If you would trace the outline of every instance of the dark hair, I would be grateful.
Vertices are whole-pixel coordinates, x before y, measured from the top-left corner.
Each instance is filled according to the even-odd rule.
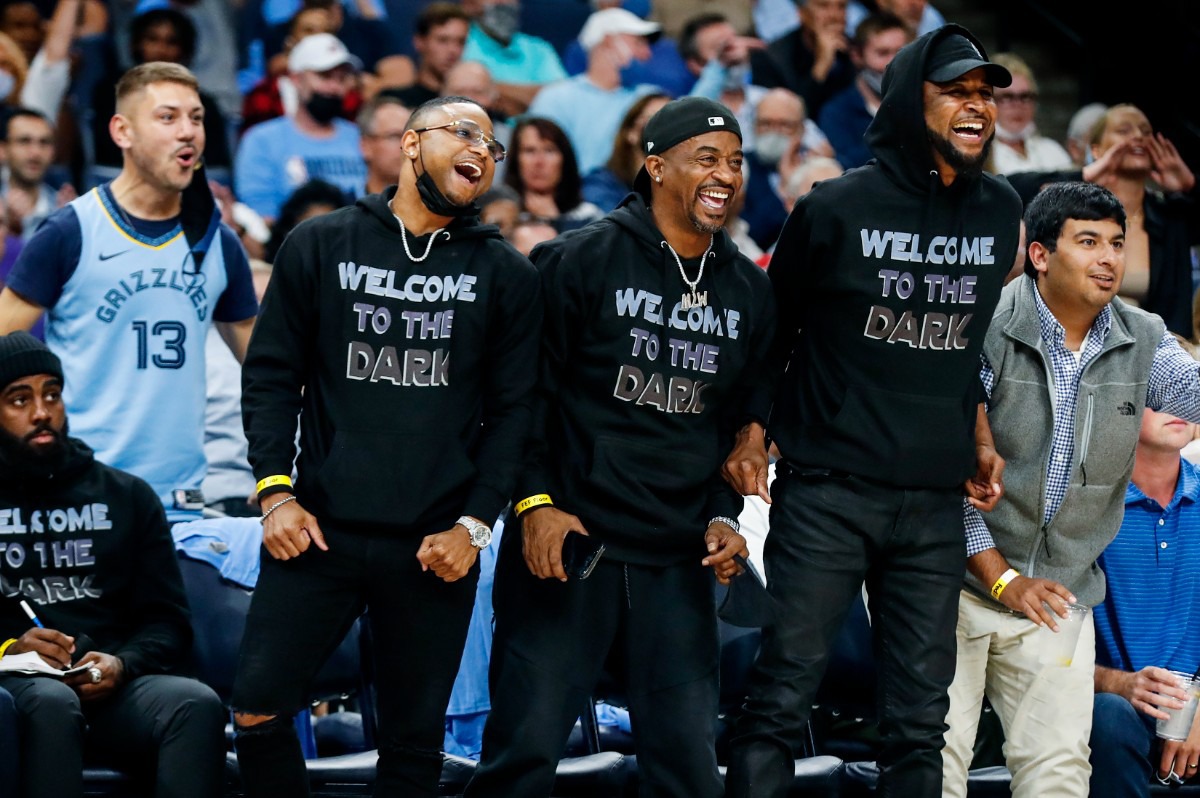
[[[329,205],[336,209],[349,204],[346,194],[339,188],[323,180],[313,179],[297,188],[282,205],[278,218],[272,227],[270,237],[264,248],[264,259],[273,262],[284,240],[297,225],[304,214],[315,205]]]
[[[900,29],[905,32],[907,39],[911,42],[914,37],[914,33],[910,27],[896,15],[886,12],[878,12],[866,16],[855,29],[852,41],[853,45],[861,50],[870,38],[882,32],[893,29]]]
[[[306,1],[301,6],[288,20],[286,24],[286,34],[289,39],[294,39],[297,27],[304,14],[307,12],[315,10],[329,10],[331,4],[323,4],[319,3],[315,4],[310,3]]]
[[[579,172],[577,159],[569,138],[557,124],[548,119],[536,117],[526,117],[519,122],[513,131],[508,159],[509,163],[505,173],[505,183],[515,189],[524,198],[525,189],[520,174],[520,136],[525,129],[534,129],[540,138],[550,141],[562,153],[562,162],[559,182],[554,191],[554,200],[560,212],[565,214],[577,207],[583,202],[582,191],[582,181]]]
[[[659,91],[654,91],[641,97],[629,108],[621,122],[614,140],[612,152],[606,164],[609,170],[627,185],[632,187],[635,178],[645,159],[640,142],[630,144],[627,140],[627,135],[648,104],[657,99],[670,99],[669,95]]]
[[[469,23],[471,18],[458,4],[446,2],[435,2],[425,7],[417,17],[414,26],[414,35],[424,37],[428,35],[433,28],[439,27],[453,20],[460,20]]]
[[[54,125],[52,121],[45,116],[42,112],[26,107],[17,107],[6,109],[0,117],[0,142],[8,142],[8,133],[11,121],[21,117],[38,119],[50,126],[51,130],[54,131]]]
[[[131,48],[140,61],[139,44],[146,36],[151,28],[164,23],[171,25],[175,32],[177,43],[181,50],[181,63],[186,66],[190,63],[195,53],[197,35],[195,26],[187,16],[173,8],[156,8],[143,13],[134,18],[131,25]]]
[[[486,114],[488,112],[477,101],[463,96],[453,95],[442,97],[438,97],[428,100],[414,109],[405,128],[405,132],[425,126],[427,117],[432,110],[448,105],[464,103],[474,105]]]
[[[1126,213],[1119,200],[1107,189],[1097,184],[1084,182],[1063,182],[1050,184],[1040,191],[1030,203],[1025,213],[1027,249],[1035,242],[1039,243],[1050,252],[1054,252],[1065,223],[1070,219],[1091,221],[1108,220],[1116,222],[1124,232],[1126,225]],[[1030,277],[1036,280],[1037,272],[1028,256],[1023,270]]]
[[[689,19],[685,24],[680,34],[678,48],[680,56],[686,61],[690,59],[701,60],[696,47],[696,38],[700,31],[713,25],[729,22],[724,15],[717,13],[704,13]]]

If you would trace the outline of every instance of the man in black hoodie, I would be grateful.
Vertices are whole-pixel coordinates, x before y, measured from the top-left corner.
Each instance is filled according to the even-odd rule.
[[[714,748],[714,724],[717,712],[718,642],[710,566],[723,583],[739,570],[733,556],[746,550],[735,521],[743,502],[718,476],[722,456],[731,446],[775,323],[768,281],[760,269],[738,252],[723,228],[729,204],[741,185],[741,131],[731,111],[709,99],[689,98],[664,105],[642,132],[646,161],[631,195],[605,219],[534,249],[533,258],[541,273],[546,319],[533,436],[517,492],[516,514],[498,554],[494,601],[496,624],[491,675],[492,707],[484,732],[481,765],[465,794],[470,797],[548,796],[568,735],[608,659],[628,689],[643,795],[710,798],[721,793]],[[568,575],[563,562],[564,541],[570,532],[605,546],[590,576]]]
[[[999,460],[993,449],[974,442],[989,440],[978,373],[981,346],[1018,241],[1020,201],[1008,184],[981,171],[996,122],[992,86],[1007,86],[1012,76],[987,60],[979,43],[964,29],[951,24],[902,48],[885,73],[881,106],[867,133],[876,162],[819,185],[795,208],[782,233],[770,271],[781,319],[768,359],[768,372],[778,376],[777,391],[760,395],[755,411],[781,452],[764,560],[781,621],[767,631],[733,747],[726,794],[759,798],[785,795],[804,728],[834,637],[865,579],[869,596],[879,670],[881,793],[909,798],[940,795],[946,692],[954,673],[957,594],[965,565],[962,485],[985,509],[999,499]],[[743,429],[725,474],[744,493],[766,495],[764,429],[756,422]]]
[[[509,501],[528,427],[541,321],[538,279],[532,265],[502,240],[496,227],[479,225],[474,201],[487,190],[504,151],[491,135],[491,122],[482,107],[460,96],[432,100],[414,111],[400,142],[406,155],[397,187],[296,227],[279,252],[244,368],[243,418],[264,517],[264,557],[249,617],[233,696],[241,773],[249,796],[307,795],[306,768],[289,718],[308,702],[308,687],[322,662],[368,605],[376,657],[380,755],[375,795],[436,796],[444,718],[474,604],[478,551],[490,543],[490,526]],[[299,480],[291,483],[297,416],[300,421]]]
[[[152,488],[140,479],[97,462],[84,442],[67,437],[67,415],[62,401],[63,373],[59,359],[42,343],[23,331],[0,337],[0,596],[0,663],[12,666],[19,655],[35,656],[54,668],[87,667],[66,677],[31,676],[0,672],[0,686],[13,695],[19,716],[22,754],[21,797],[83,798],[83,749],[106,754],[130,765],[152,762],[156,795],[217,798],[223,794],[224,726],[227,713],[213,690],[194,680],[167,674],[189,652],[192,635],[183,584],[163,508]],[[35,613],[27,617],[22,601]]]

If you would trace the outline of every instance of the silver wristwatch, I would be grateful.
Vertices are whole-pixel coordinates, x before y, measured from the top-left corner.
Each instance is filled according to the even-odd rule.
[[[471,545],[482,550],[490,545],[492,537],[492,531],[487,525],[467,516],[463,516],[458,518],[456,523],[466,528],[468,532]]]

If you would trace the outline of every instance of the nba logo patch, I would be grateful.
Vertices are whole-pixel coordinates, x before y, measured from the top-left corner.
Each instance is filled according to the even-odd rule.
[[[723,117],[718,116],[708,117],[708,124],[711,126],[723,126],[725,123]]]

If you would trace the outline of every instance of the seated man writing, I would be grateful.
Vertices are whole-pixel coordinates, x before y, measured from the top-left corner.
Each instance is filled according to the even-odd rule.
[[[84,746],[127,767],[150,761],[156,769],[155,795],[191,798],[218,798],[223,792],[225,710],[213,690],[196,681],[167,674],[190,649],[192,632],[179,568],[161,502],[146,482],[93,460],[92,451],[81,441],[67,437],[66,412],[62,402],[63,374],[59,358],[27,332],[16,332],[0,338],[0,660],[33,651],[54,668],[76,667],[70,676],[33,676],[0,670],[0,688],[12,694],[16,706],[22,753],[21,796],[82,797]]]

